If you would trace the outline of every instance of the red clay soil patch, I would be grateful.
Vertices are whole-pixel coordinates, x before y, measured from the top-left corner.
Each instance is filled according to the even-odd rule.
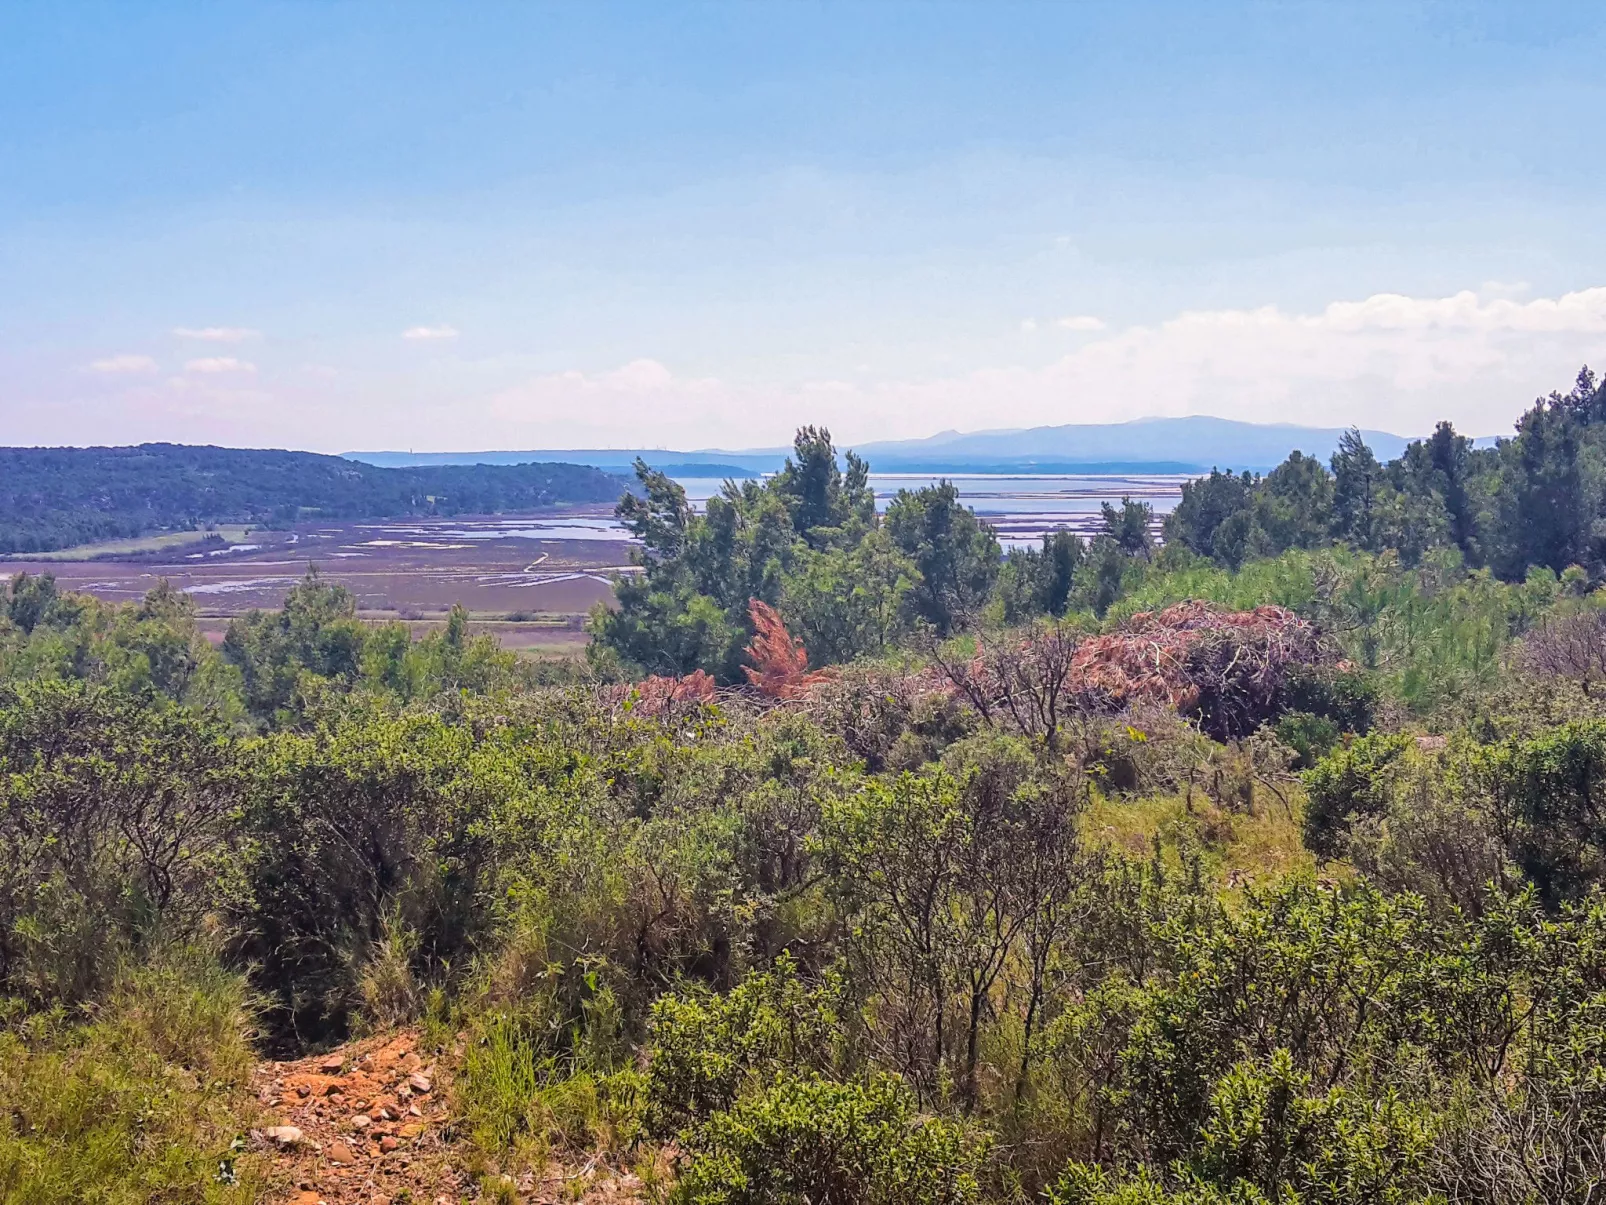
[[[383,1205],[456,1203],[474,1198],[468,1179],[457,1170],[450,1149],[450,1115],[446,1100],[447,1083],[432,1060],[419,1055],[416,1033],[405,1031],[355,1042],[332,1053],[289,1062],[265,1062],[258,1067],[253,1082],[271,1125],[253,1134],[253,1140],[277,1151],[275,1162],[288,1184],[280,1199],[299,1205]],[[271,1127],[292,1127],[296,1133]]]
[[[455,1205],[488,1199],[475,1178],[463,1170],[451,1123],[449,1063],[418,1051],[418,1033],[406,1030],[357,1041],[327,1054],[286,1062],[263,1062],[254,1073],[253,1086],[264,1106],[264,1127],[251,1133],[252,1146],[267,1151],[283,1187],[272,1199],[278,1205]],[[629,1172],[594,1158],[568,1166],[555,1162],[540,1173],[509,1178],[517,1201],[531,1205],[561,1202],[620,1203],[644,1200],[642,1181]]]

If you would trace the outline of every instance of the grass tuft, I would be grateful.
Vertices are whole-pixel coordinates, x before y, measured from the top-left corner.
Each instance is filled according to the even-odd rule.
[[[0,1201],[4,1205],[143,1205],[149,1202],[231,1205],[257,1200],[266,1186],[260,1167],[244,1151],[243,1133],[254,1112],[246,1087],[253,1059],[244,982],[199,956],[179,954],[157,966],[125,972],[89,1020],[73,1021],[60,1011],[16,1020],[0,1032]]]

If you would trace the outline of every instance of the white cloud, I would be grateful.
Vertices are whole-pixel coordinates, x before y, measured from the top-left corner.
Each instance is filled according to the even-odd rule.
[[[208,374],[239,373],[253,373],[257,370],[255,364],[232,357],[214,357],[188,361],[185,365],[186,372]]]
[[[1034,333],[1038,328],[1038,324],[1034,318],[1026,318],[1021,321],[1020,328],[1023,333]]]
[[[253,329],[234,327],[211,327],[197,328],[179,327],[172,330],[174,335],[182,338],[213,342],[236,343],[259,337],[261,332]]]
[[[418,326],[412,327],[403,332],[402,337],[408,340],[442,340],[455,339],[459,333],[455,328],[448,325],[440,326]]]
[[[154,373],[160,370],[157,363],[151,356],[138,354],[121,354],[94,360],[88,366],[89,370],[99,373],[111,375],[138,375]]]
[[[1299,311],[1277,305],[1190,310],[1153,323],[1088,331],[1047,364],[1002,359],[970,371],[950,370],[934,359],[924,374],[888,372],[884,356],[844,355],[840,378],[770,373],[734,355],[729,377],[676,372],[673,363],[643,356],[606,368],[527,377],[463,378],[456,388],[400,371],[364,375],[343,364],[338,382],[310,370],[276,383],[277,397],[261,402],[252,388],[262,376],[231,357],[190,362],[185,387],[140,394],[156,364],[147,357],[119,356],[96,362],[95,372],[122,373],[127,414],[166,414],[175,397],[200,408],[206,437],[237,442],[361,446],[377,413],[405,415],[409,443],[421,448],[613,447],[730,448],[782,445],[800,423],[823,423],[844,443],[928,435],[936,431],[1120,421],[1149,416],[1212,414],[1255,421],[1337,426],[1353,423],[1406,435],[1425,434],[1443,417],[1468,434],[1503,434],[1535,396],[1569,386],[1580,364],[1606,368],[1606,286],[1546,297],[1486,287],[1437,298],[1383,292]],[[987,344],[1001,350],[1013,344],[1007,337]]]
[[[1088,315],[1066,316],[1058,320],[1056,325],[1067,330],[1083,332],[1094,332],[1104,330],[1107,324],[1099,317]]]
[[[1567,386],[1583,362],[1606,368],[1606,288],[1589,288],[1558,297],[1520,300],[1464,292],[1438,299],[1380,293],[1358,301],[1337,301],[1312,314],[1272,307],[1187,311],[1163,322],[1103,332],[1045,367],[995,366],[964,374],[875,382],[820,380],[768,385],[680,379],[658,360],[638,360],[606,374],[562,373],[545,376],[452,413],[459,425],[479,411],[478,439],[512,446],[538,432],[545,446],[751,446],[783,443],[798,423],[825,423],[844,441],[924,436],[935,431],[1121,421],[1144,417],[1207,414],[1257,421],[1339,426],[1353,423],[1407,435],[1427,433],[1443,417],[1470,434],[1502,434],[1536,395]]]

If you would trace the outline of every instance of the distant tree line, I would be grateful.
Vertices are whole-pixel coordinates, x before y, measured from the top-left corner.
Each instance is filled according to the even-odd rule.
[[[1100,620],[1123,599],[1139,593],[1146,578],[1203,563],[1231,569],[1292,550],[1345,546],[1369,553],[1390,552],[1409,568],[1437,549],[1505,581],[1522,581],[1535,567],[1599,582],[1606,574],[1606,390],[1585,367],[1570,392],[1539,399],[1519,420],[1514,437],[1480,449],[1446,422],[1391,461],[1381,463],[1356,429],[1346,433],[1328,465],[1297,450],[1266,475],[1216,470],[1184,485],[1178,507],[1158,526],[1149,504],[1128,498],[1102,504],[1102,529],[1090,540],[1064,529],[1045,535],[1041,547],[1004,552],[991,528],[963,504],[951,482],[899,492],[879,515],[867,482],[869,466],[850,451],[840,464],[828,430],[800,429],[784,471],[764,481],[732,482],[698,515],[668,475],[637,462],[640,489],[621,500],[617,513],[641,541],[641,574],[619,583],[617,611],[599,611],[592,622],[599,649],[647,673],[683,674],[702,669],[724,682],[739,682],[744,648],[753,635],[749,599],[775,606],[818,666],[877,655],[923,631],[940,639],[970,628],[1079,614]]]
[[[1345,543],[1366,551],[1394,550],[1408,566],[1435,548],[1456,548],[1470,567],[1486,567],[1503,580],[1520,580],[1536,565],[1559,573],[1576,564],[1595,582],[1606,572],[1606,391],[1586,366],[1569,392],[1538,399],[1517,423],[1516,436],[1481,450],[1443,421],[1429,438],[1411,443],[1400,457],[1381,464],[1356,430],[1345,435],[1327,467],[1297,451],[1265,477],[1216,471],[1183,487],[1182,501],[1164,525],[1165,539],[1229,567],[1291,549]]]
[[[309,514],[334,520],[502,512],[566,502],[607,502],[618,496],[620,480],[595,468],[557,463],[380,468],[338,457],[299,452],[159,444],[126,447],[0,449],[0,552],[43,552],[101,540],[137,537],[154,531],[191,529],[225,521],[284,527]]]

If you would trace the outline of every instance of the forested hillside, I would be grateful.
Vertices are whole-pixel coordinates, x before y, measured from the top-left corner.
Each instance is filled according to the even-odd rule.
[[[160,530],[184,530],[222,522],[286,525],[305,516],[352,519],[525,510],[554,503],[609,501],[619,494],[619,480],[590,467],[562,464],[382,468],[310,453],[161,444],[126,447],[0,449],[0,552],[43,552],[99,540],[137,536]]]
[[[198,633],[192,600],[162,584],[140,603],[112,606],[19,574],[0,603],[0,1202],[660,1201],[702,1205],[1596,1205],[1606,1178],[1606,570],[1593,539],[1602,511],[1600,392],[1587,374],[1571,394],[1541,400],[1501,448],[1471,453],[1449,430],[1380,465],[1354,440],[1326,465],[1298,456],[1265,476],[1196,481],[1158,547],[1144,506],[1109,506],[1094,541],[1059,535],[1011,557],[947,486],[905,492],[877,517],[858,460],[839,465],[826,432],[804,429],[783,474],[732,486],[701,515],[650,469],[618,509],[643,539],[643,570],[596,619],[590,655],[565,663],[525,661],[470,633],[465,611],[428,637],[358,619],[351,595],[311,572],[277,611],[240,615],[216,648]]]

